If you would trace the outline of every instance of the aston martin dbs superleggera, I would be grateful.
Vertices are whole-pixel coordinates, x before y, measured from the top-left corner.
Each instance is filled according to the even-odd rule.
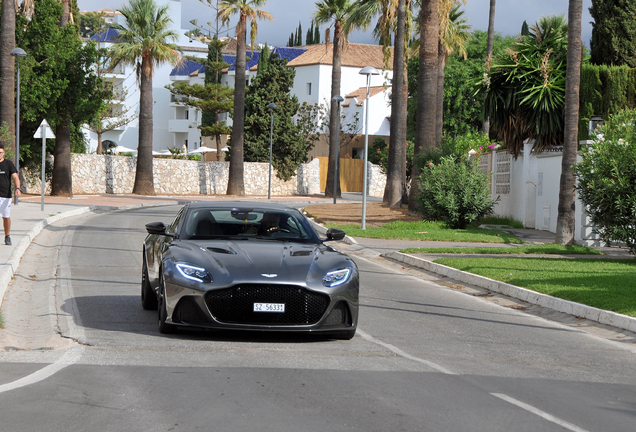
[[[199,202],[188,204],[181,208],[170,226],[160,222],[146,224],[147,235],[143,247],[141,302],[144,309],[158,310],[158,326],[161,333],[174,332],[178,326],[220,329],[318,333],[340,339],[351,339],[356,332],[359,295],[359,274],[356,264],[348,256],[329,247],[325,242],[344,239],[345,232],[334,229],[327,230],[327,239],[320,238],[304,215],[297,209],[266,203],[230,202]]]

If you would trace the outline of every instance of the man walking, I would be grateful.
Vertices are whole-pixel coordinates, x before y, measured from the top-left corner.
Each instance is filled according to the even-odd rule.
[[[10,217],[11,203],[11,178],[14,182],[16,187],[16,196],[21,197],[20,182],[19,177],[15,165],[9,160],[5,159],[5,151],[4,144],[0,144],[0,213],[3,219],[3,225],[5,236],[5,245],[11,245],[10,231],[11,223]]]

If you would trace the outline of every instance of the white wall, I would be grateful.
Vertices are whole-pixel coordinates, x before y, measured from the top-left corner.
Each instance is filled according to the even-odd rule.
[[[492,178],[492,198],[501,198],[493,210],[497,216],[511,217],[522,222],[525,227],[548,231],[556,233],[562,156],[560,151],[535,154],[531,152],[533,142],[527,142],[524,146],[524,151],[516,161],[512,157],[510,167],[510,193],[502,193],[502,184],[499,180],[500,189],[497,193],[498,175],[502,173],[501,164],[496,164],[497,153],[493,151]],[[576,196],[575,202],[575,228],[574,237],[577,243],[589,245],[600,245],[599,241],[592,233],[592,228],[589,224],[584,205]]]

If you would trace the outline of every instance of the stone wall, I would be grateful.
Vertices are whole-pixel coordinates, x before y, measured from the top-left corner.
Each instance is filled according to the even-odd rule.
[[[369,162],[367,167],[368,189],[368,194],[371,196],[383,198],[387,179],[386,174],[382,172],[382,167]]]
[[[226,193],[229,174],[229,162],[206,162],[171,159],[162,159],[154,158],[153,163],[155,192],[159,195],[213,195]],[[89,154],[72,154],[73,186],[73,194],[125,194],[132,193],[136,168],[136,158],[131,157]],[[283,181],[276,176],[276,170],[272,171],[272,196],[307,195],[320,193],[320,178],[319,163],[317,159],[309,163],[300,165],[295,176],[288,181]],[[268,163],[245,163],[244,181],[246,195],[268,195]],[[26,193],[41,194],[39,173],[21,172]],[[47,184],[46,193],[50,193],[50,184]]]

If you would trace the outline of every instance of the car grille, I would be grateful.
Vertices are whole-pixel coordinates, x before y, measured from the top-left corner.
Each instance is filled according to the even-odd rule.
[[[223,323],[244,324],[291,325],[307,325],[317,323],[325,312],[331,300],[328,295],[314,292],[300,286],[288,285],[258,284],[244,284],[225,289],[210,291],[205,296],[205,301],[211,313],[216,320]],[[253,312],[254,303],[285,303],[285,312],[281,313],[271,312]]]

